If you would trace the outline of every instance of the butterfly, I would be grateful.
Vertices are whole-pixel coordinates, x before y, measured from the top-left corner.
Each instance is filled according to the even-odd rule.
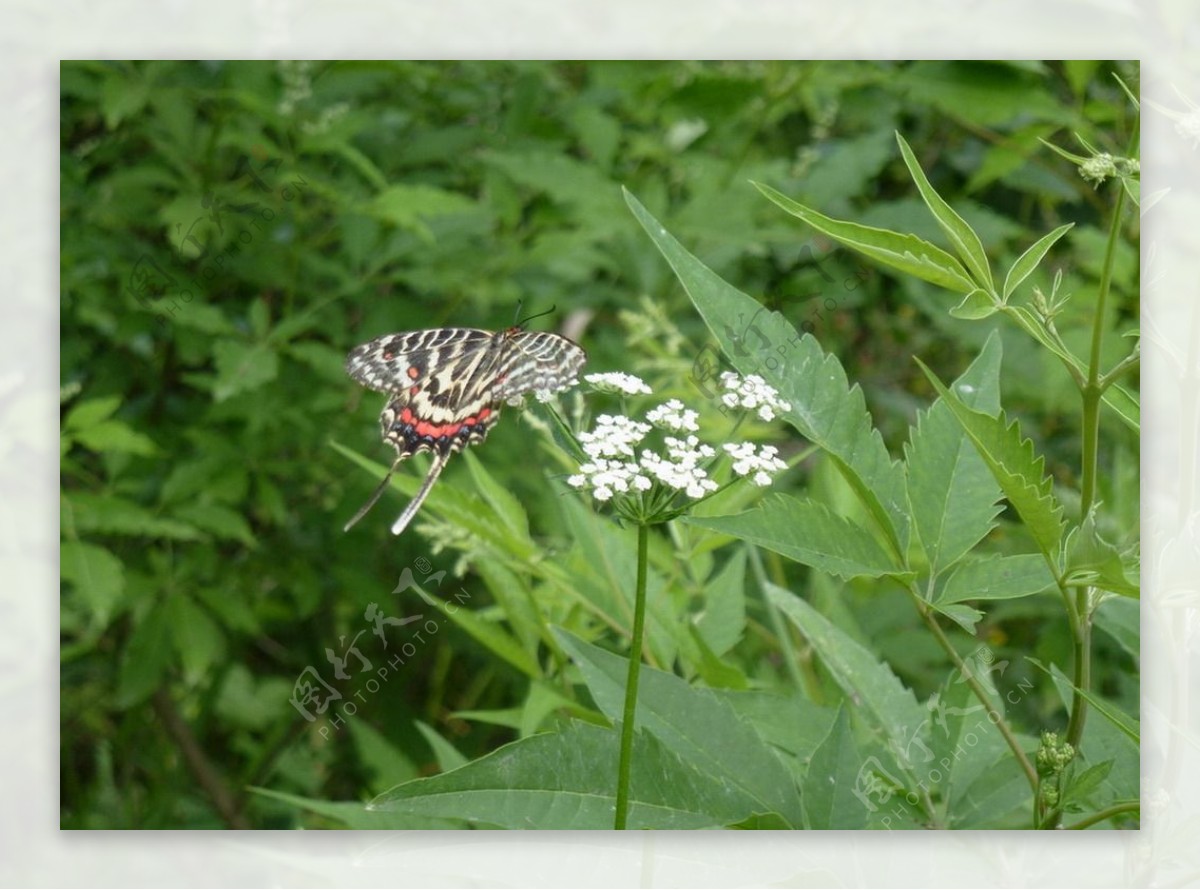
[[[433,460],[422,486],[390,528],[395,535],[401,534],[418,510],[452,454],[471,444],[482,442],[498,419],[503,403],[518,405],[527,392],[557,392],[572,386],[587,357],[584,350],[568,338],[548,332],[527,331],[518,325],[497,332],[468,328],[440,328],[384,335],[355,347],[347,356],[346,369],[350,377],[367,388],[384,393],[389,397],[380,417],[383,440],[395,446],[398,457],[368,501],[343,527],[348,531],[378,500],[401,461],[424,450],[432,453]]]

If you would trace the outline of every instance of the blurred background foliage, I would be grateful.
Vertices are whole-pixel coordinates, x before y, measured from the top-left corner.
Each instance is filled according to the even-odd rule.
[[[330,446],[335,442],[382,464],[392,451],[378,440],[379,399],[345,377],[342,360],[351,346],[386,332],[441,326],[506,327],[518,311],[558,310],[533,326],[565,329],[589,350],[589,369],[638,372],[668,394],[698,401],[692,368],[710,336],[620,197],[623,184],[712,269],[819,339],[859,383],[893,455],[931,393],[911,356],[950,378],[962,370],[991,328],[950,318],[946,293],[866,266],[781,213],[748,184],[759,180],[827,214],[941,240],[897,153],[894,132],[902,132],[936,187],[975,228],[999,269],[1058,223],[1077,224],[1036,277],[1047,292],[1053,268],[1063,270],[1062,292],[1093,293],[1105,241],[1105,201],[1039,138],[1078,151],[1075,136],[1120,155],[1131,111],[1111,73],[1137,84],[1136,66],[1118,63],[172,62],[64,62],[61,69],[61,323],[62,444],[61,765],[63,828],[313,827],[345,823],[248,790],[253,785],[313,799],[353,801],[484,752],[542,724],[528,719],[533,680],[449,622],[385,693],[328,740],[289,703],[297,676],[353,635],[369,602],[387,603],[404,569],[444,570],[483,616],[509,614],[504,561],[489,575],[463,535],[432,520],[396,540],[387,531],[399,499],[393,493],[349,535],[340,528],[378,480]],[[1077,398],[1065,373],[1028,339],[1005,327],[1005,403],[1069,490],[1078,466]],[[945,665],[907,602],[797,577],[793,586],[884,657],[924,697],[938,684]],[[555,464],[530,445],[538,433],[511,411],[475,456],[524,507],[540,560],[575,552]],[[1067,629],[1058,604],[1031,597],[998,604],[979,633],[1017,677],[1029,670],[1017,653],[1069,663]],[[1106,414],[1103,501],[1124,535],[1137,526],[1137,439]],[[723,657],[756,687],[786,682],[749,599]],[[1098,641],[1096,689],[1136,713],[1137,677],[1130,654],[1106,635]],[[1112,328],[1137,318],[1138,253],[1128,244],[1117,257]],[[1062,716],[1057,698],[1027,696],[1018,717],[1029,732]],[[1069,342],[1087,337],[1090,299],[1072,301],[1057,322]],[[452,461],[440,486],[472,499],[480,484],[467,460]],[[784,484],[831,490],[826,466],[807,466]],[[525,702],[521,721],[494,717]]]

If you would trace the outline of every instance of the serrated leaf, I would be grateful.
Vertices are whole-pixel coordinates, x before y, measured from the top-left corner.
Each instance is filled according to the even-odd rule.
[[[1073,227],[1074,223],[1068,223],[1058,227],[1031,245],[1013,264],[1006,276],[1003,288],[1002,299],[1006,301],[1021,283],[1036,269],[1052,246],[1068,231]]]
[[[137,537],[162,538],[188,541],[203,539],[203,534],[193,526],[177,520],[159,517],[138,504],[113,496],[97,495],[81,492],[76,492],[62,498],[62,517],[64,524],[71,522],[76,533],[123,534]]]
[[[273,348],[264,343],[246,343],[236,340],[226,339],[216,341],[213,346],[213,352],[216,371],[216,378],[213,388],[213,400],[220,403],[239,393],[255,389],[275,379],[278,374],[278,356]]]
[[[984,462],[955,419],[949,407],[939,400],[926,411],[920,412],[905,447],[907,489],[914,525],[928,558],[931,574],[935,576],[970,550],[990,532],[1001,509],[998,503],[1001,493]],[[975,360],[954,384],[954,389],[970,407],[993,411],[999,408],[1000,339],[992,334]]]
[[[1067,561],[1065,573],[1068,583],[1095,587],[1132,598],[1140,598],[1140,584],[1130,581],[1123,555],[1099,534],[1092,511],[1078,528],[1074,529],[1068,538]],[[1134,576],[1139,575],[1139,566],[1134,562],[1130,567]]]
[[[970,600],[994,600],[1018,598],[1035,594],[1053,587],[1056,583],[1044,557],[1038,554],[1024,554],[1011,556],[991,555],[981,559],[960,563],[940,587],[935,597],[935,604],[940,606]]]
[[[239,541],[249,547],[258,546],[249,525],[241,514],[225,506],[217,504],[193,502],[177,506],[174,511],[176,517],[219,538]]]
[[[403,783],[371,801],[370,810],[460,819],[473,823],[512,829],[611,829],[614,821],[619,735],[612,729],[572,721],[563,732],[536,735],[507,745],[450,773]],[[755,815],[754,800],[737,788],[705,774],[679,758],[648,732],[634,735],[628,823],[630,829],[692,829],[721,827]]]
[[[845,704],[839,707],[831,731],[813,753],[802,788],[807,827],[814,830],[837,829],[860,829],[866,826],[869,811],[867,806],[855,793],[859,785],[859,773],[863,766],[863,760],[854,738]]]
[[[903,136],[897,131],[896,137],[904,161],[926,204],[953,245],[960,258],[986,292],[995,290],[987,257],[979,237],[966,222],[932,187]]]
[[[912,691],[903,685],[888,665],[877,660],[876,656],[820,614],[806,602],[789,591],[769,583],[765,587],[768,597],[796,626],[807,640],[844,693],[858,707],[865,718],[880,732],[887,747],[903,762],[908,762],[907,752],[928,720],[925,710],[918,703]]]
[[[626,192],[627,204],[672,267],[728,359],[743,374],[760,374],[792,407],[781,415],[810,441],[827,451],[898,553],[907,551],[908,515],[902,467],[889,456],[878,431],[873,428],[860,387],[849,385],[838,359],[823,352],[814,337],[797,335],[794,327],[777,312],[768,312],[756,301],[727,283],[683,248],[632,195]]]
[[[121,560],[105,548],[82,541],[63,541],[60,548],[60,567],[62,580],[73,584],[89,608],[92,628],[101,630],[107,626],[119,603],[125,586],[124,564]]]
[[[1022,438],[1017,420],[1008,425],[1003,411],[995,417],[968,407],[954,394],[948,390],[918,358],[918,364],[954,414],[986,463],[1006,497],[1019,514],[1032,537],[1044,554],[1051,560],[1057,560],[1064,529],[1063,508],[1053,493],[1053,480],[1045,473],[1043,456],[1035,456],[1031,440]]]
[[[791,777],[776,754],[734,710],[711,690],[692,687],[677,676],[642,665],[639,685],[636,727],[657,738],[687,764],[723,786],[737,790],[755,803],[750,812],[776,812],[797,828],[802,824],[800,801]],[[628,660],[592,645],[556,627],[555,634],[563,647],[579,666],[597,707],[615,724],[622,718]]]
[[[715,517],[686,517],[683,521],[690,525],[730,535],[781,554],[796,561],[847,579],[859,577],[879,577],[902,574],[905,569],[890,558],[873,537],[854,523],[833,513],[820,502],[776,494],[764,499],[759,507],[733,516]]]
[[[978,288],[959,261],[947,252],[916,236],[831,218],[796,202],[770,187],[760,183],[753,183],[764,195],[783,209],[829,237],[887,266],[957,293],[967,294]]]

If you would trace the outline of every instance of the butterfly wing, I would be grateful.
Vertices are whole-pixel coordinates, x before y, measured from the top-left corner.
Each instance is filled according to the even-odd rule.
[[[490,331],[466,328],[442,328],[384,335],[355,347],[347,356],[346,371],[353,380],[370,389],[390,394],[411,393],[413,387],[421,388],[439,371],[461,358],[486,351],[494,336]]]
[[[512,329],[506,332],[506,346],[501,358],[502,366],[497,369],[494,399],[499,402],[516,400],[531,391],[558,391],[572,385],[586,360],[586,352],[577,344],[563,336],[547,332]]]

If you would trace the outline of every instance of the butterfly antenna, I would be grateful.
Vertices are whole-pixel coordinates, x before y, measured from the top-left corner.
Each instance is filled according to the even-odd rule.
[[[535,314],[517,322],[515,326],[518,327],[522,327],[529,322],[538,318],[554,313],[556,310],[556,306],[551,306],[550,309],[540,313]],[[518,316],[520,309],[520,302],[518,305]]]
[[[368,500],[345,525],[343,531],[348,531],[353,526],[373,507],[387,487],[390,479],[400,463],[401,458],[397,458]]]
[[[394,535],[400,535],[405,529],[417,512],[439,476],[450,455],[446,453],[436,453],[425,480],[420,489],[393,524],[391,530]]]

